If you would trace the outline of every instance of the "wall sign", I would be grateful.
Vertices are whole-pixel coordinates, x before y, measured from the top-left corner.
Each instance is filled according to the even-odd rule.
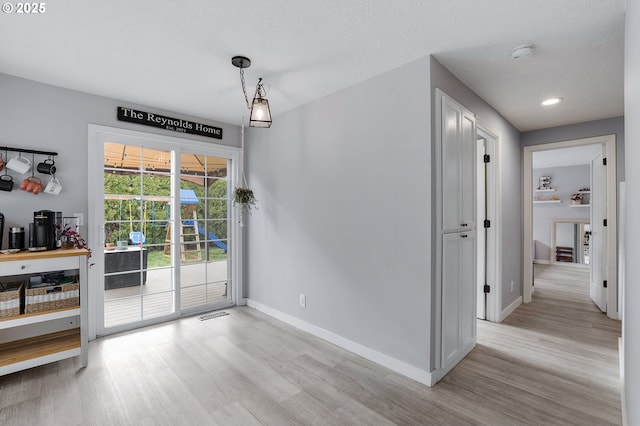
[[[117,107],[117,116],[118,120],[156,127],[178,132],[199,135],[218,139],[222,139],[223,129],[199,123],[164,116],[157,114],[146,112],[124,107]]]

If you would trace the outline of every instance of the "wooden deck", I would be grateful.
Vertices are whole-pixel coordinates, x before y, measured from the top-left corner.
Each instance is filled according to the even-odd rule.
[[[172,277],[172,268],[159,268],[147,270],[146,285],[105,290],[105,326],[110,327],[168,315],[174,312],[174,307]],[[181,265],[181,310],[186,310],[227,300],[227,260]]]

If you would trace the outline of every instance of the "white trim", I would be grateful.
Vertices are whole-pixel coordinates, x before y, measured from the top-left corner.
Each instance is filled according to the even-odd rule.
[[[435,90],[435,127],[434,156],[431,163],[435,165],[435,177],[434,181],[435,191],[435,245],[433,248],[435,263],[432,265],[435,272],[435,281],[431,284],[434,289],[433,294],[434,298],[431,304],[433,325],[432,326],[433,334],[431,342],[431,363],[429,367],[435,371],[440,367],[441,363],[442,329],[442,290],[441,286],[442,278],[442,239],[443,235],[442,230],[442,133],[442,117],[443,111],[442,104],[445,93],[439,89]]]
[[[476,344],[471,345],[464,350],[461,350],[457,356],[453,358],[450,364],[445,368],[435,370],[430,373],[432,386],[441,380],[454,368],[475,348]]]
[[[327,330],[306,322],[300,319],[264,305],[251,299],[246,299],[248,306],[290,325],[342,348],[396,372],[428,386],[432,386],[437,381],[433,381],[432,373],[409,364],[385,354],[340,336]]]
[[[618,340],[619,368],[620,382],[620,396],[621,400],[622,422],[623,426],[627,426],[628,424],[626,417],[627,410],[626,409],[626,396],[625,387],[624,364],[625,366],[624,357],[624,343],[622,337],[619,337]]]
[[[533,259],[533,263],[536,264],[541,264],[550,265],[553,263],[549,260],[541,259]]]
[[[590,265],[579,263],[561,262],[557,261],[555,257],[557,248],[556,242],[557,232],[557,224],[565,223],[586,224],[590,224],[590,218],[551,218],[551,230],[550,259],[551,263],[563,266],[570,266],[568,267],[577,266],[590,268]],[[578,253],[576,253],[576,258],[578,257]],[[582,247],[577,248],[580,250]]]
[[[524,297],[520,296],[512,303],[506,308],[502,310],[499,321],[500,322],[504,321],[518,306],[522,304],[523,298]]]
[[[87,231],[90,248],[95,252],[101,251],[104,244],[104,230],[96,228],[96,223],[104,223],[104,211],[97,207],[96,196],[102,196],[102,192],[91,190],[96,187],[103,187],[103,141],[114,141],[162,149],[171,149],[176,151],[176,156],[172,158],[176,164],[179,160],[178,152],[185,150],[228,159],[231,163],[230,178],[233,183],[241,181],[240,171],[243,167],[241,149],[237,147],[215,144],[195,140],[92,124],[88,124],[88,180],[93,183],[88,190],[88,224]],[[231,211],[230,241],[232,277],[231,284],[232,304],[237,304],[243,299],[242,268],[242,234],[238,224],[236,208]],[[95,339],[102,330],[98,323],[104,316],[104,307],[101,286],[89,285],[89,310],[92,314],[89,319],[89,340]],[[96,261],[90,272],[93,282],[102,282],[104,274],[104,265],[102,261]],[[174,314],[161,318],[138,322],[136,328],[181,317],[180,309],[176,309]],[[131,326],[125,325],[108,329],[110,333],[128,330]],[[179,228],[175,225],[172,230],[174,235],[179,234]],[[230,302],[224,302],[220,305],[228,306]],[[174,257],[174,265],[176,261],[177,253]],[[206,310],[216,309],[210,306]],[[177,205],[171,209],[178,209]]]
[[[594,137],[523,147],[523,263],[523,303],[531,303],[533,289],[533,251],[532,208],[533,204],[532,173],[532,152],[588,145],[603,144],[606,150],[607,165],[606,169],[607,183],[607,198],[606,217],[608,222],[606,239],[607,261],[606,267],[608,286],[606,291],[607,303],[607,316],[613,319],[619,319],[617,294],[618,290],[617,277],[617,186],[616,135],[605,135]]]
[[[502,274],[501,267],[502,251],[501,236],[502,232],[501,173],[501,134],[490,128],[483,120],[478,118],[476,123],[477,134],[483,133],[484,135],[489,136],[485,150],[491,157],[487,171],[487,200],[488,218],[492,221],[487,233],[487,280],[492,289],[487,297],[487,305],[485,306],[486,320],[493,322],[499,322],[502,300]],[[478,230],[485,229],[478,218]]]

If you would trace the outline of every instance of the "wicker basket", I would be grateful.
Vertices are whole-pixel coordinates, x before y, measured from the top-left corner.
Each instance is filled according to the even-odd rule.
[[[71,307],[75,307],[79,306],[79,293],[80,283],[70,283],[66,284],[55,285],[37,288],[28,288],[25,292],[25,313],[35,313]]]
[[[17,316],[21,314],[21,308],[23,304],[23,290],[24,286],[23,282],[15,282],[13,283],[6,283],[4,284],[0,283],[0,318],[5,318]]]

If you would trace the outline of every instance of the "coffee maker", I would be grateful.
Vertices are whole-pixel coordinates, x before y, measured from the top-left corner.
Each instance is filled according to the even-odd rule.
[[[56,226],[57,222],[56,220],[57,216],[61,216],[60,212],[55,212],[47,210],[35,211],[34,216],[33,226],[31,247],[43,250],[52,250],[58,248],[58,231]]]

